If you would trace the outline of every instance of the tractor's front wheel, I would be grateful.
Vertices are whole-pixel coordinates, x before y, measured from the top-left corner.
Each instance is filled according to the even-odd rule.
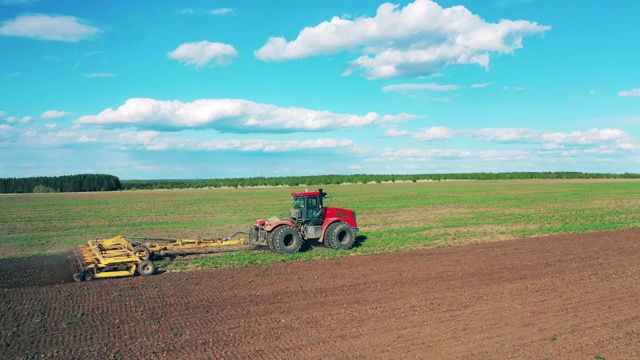
[[[294,227],[287,225],[277,227],[271,235],[270,233],[272,244],[275,250],[280,253],[294,253],[299,251],[303,243],[301,235],[298,229]]]
[[[352,248],[355,242],[355,232],[353,228],[349,224],[342,222],[335,222],[328,226],[325,232],[324,239],[324,245],[333,249],[339,249],[348,250]]]

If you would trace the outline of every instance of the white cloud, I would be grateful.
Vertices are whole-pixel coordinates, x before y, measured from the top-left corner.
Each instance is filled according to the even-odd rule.
[[[90,74],[86,74],[83,76],[89,78],[104,77],[115,77],[118,75],[111,73],[88,73]]]
[[[451,138],[455,136],[455,132],[451,129],[446,127],[431,127],[418,132],[412,134],[411,137],[415,139],[420,141],[424,141],[443,140]]]
[[[100,31],[98,28],[83,24],[81,19],[71,16],[39,14],[23,15],[18,17],[13,20],[5,21],[0,29],[0,35],[11,36],[18,36],[44,40],[48,40],[74,42],[92,37]]]
[[[351,146],[354,142],[349,139],[339,139],[319,138],[319,139],[296,141],[298,140],[285,140],[279,141],[251,139],[245,140],[223,140],[203,142],[197,144],[197,149],[208,150],[227,150],[250,151],[275,152],[291,151],[326,148],[339,148]]]
[[[424,162],[430,162],[436,160],[457,160],[468,159],[476,161],[487,162],[520,161],[524,160],[533,155],[531,151],[508,150],[504,151],[493,150],[481,151],[475,151],[455,149],[406,149],[386,149],[380,152],[378,156],[368,158],[363,161],[368,162],[377,162],[384,163],[405,161],[417,163]]]
[[[481,83],[477,84],[472,84],[471,87],[474,88],[483,88],[488,86],[492,84],[490,83]]]
[[[71,112],[60,111],[54,110],[48,110],[41,114],[40,118],[43,119],[53,119],[63,117],[71,114]]]
[[[618,96],[623,97],[640,97],[640,88],[633,88],[635,89],[627,90],[619,91]]]
[[[335,17],[316,26],[304,28],[295,40],[288,42],[284,37],[271,37],[264,46],[255,52],[255,56],[264,61],[279,61],[358,50],[363,54],[350,63],[345,76],[363,69],[366,78],[373,79],[424,76],[434,74],[448,65],[457,64],[476,64],[488,70],[491,53],[509,54],[522,47],[522,37],[547,31],[552,27],[539,25],[535,22],[503,20],[497,23],[488,23],[461,5],[445,9],[431,0],[417,0],[402,8],[390,3],[380,4],[375,17],[363,17],[352,20]]]
[[[220,8],[208,10],[188,8],[178,10],[178,13],[188,15],[198,15],[207,14],[217,16],[228,16],[234,14],[234,10],[230,8]]]
[[[212,65],[227,65],[231,63],[232,59],[239,55],[233,46],[227,44],[215,42],[210,42],[205,40],[205,41],[186,43],[181,44],[178,48],[167,54],[169,58],[175,59],[188,65],[192,65],[199,69],[213,63]]]
[[[25,124],[33,120],[33,116],[27,116],[20,118],[11,116],[4,119],[9,123],[16,123]]]
[[[0,117],[2,117],[6,115],[6,112],[2,111],[0,111]]]
[[[234,13],[233,9],[229,8],[217,8],[219,9],[214,9],[209,12],[210,14],[218,16],[224,16],[231,15]]]
[[[381,115],[373,112],[365,115],[345,114],[338,114],[327,111],[319,111],[293,107],[283,108],[274,105],[257,103],[240,99],[203,99],[185,103],[176,100],[167,101],[144,98],[132,98],[116,109],[108,108],[96,115],[83,116],[73,122],[78,125],[116,126],[135,126],[139,128],[164,129],[212,128],[222,132],[234,132],[238,133],[263,132],[329,131],[344,128],[354,128],[368,126],[390,124],[415,119],[414,115],[407,114],[391,115]]]
[[[426,84],[397,84],[385,86],[382,88],[382,92],[393,91],[405,92],[417,90],[440,91],[452,91],[460,89],[458,85],[441,85],[433,83],[428,83]]]
[[[454,130],[447,127],[430,127],[413,132],[391,128],[385,132],[384,137],[407,137],[419,141],[426,141],[443,140],[465,136],[484,141],[501,143],[540,144],[542,149],[549,150],[564,148],[568,145],[590,145],[608,143],[622,144],[629,141],[629,135],[620,129],[592,129],[585,131],[559,132],[547,131],[524,128],[493,128]]]
[[[404,131],[393,128],[388,129],[383,136],[386,137],[409,137],[416,140],[421,141],[429,141],[444,140],[452,138],[457,135],[456,131],[446,127],[430,127],[432,128],[427,128],[414,132]]]

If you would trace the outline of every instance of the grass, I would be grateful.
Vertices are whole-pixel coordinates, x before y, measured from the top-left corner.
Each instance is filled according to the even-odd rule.
[[[513,180],[509,181],[457,181],[325,186],[325,190],[332,196],[324,205],[350,208],[357,211],[360,229],[358,246],[349,252],[313,247],[306,251],[286,256],[268,252],[239,252],[187,260],[179,257],[172,261],[161,260],[159,267],[165,269],[210,268],[341,257],[357,254],[407,250],[415,248],[449,246],[547,235],[636,228],[640,227],[640,180]],[[258,188],[41,194],[0,195],[0,257],[28,256],[60,252],[91,239],[112,237],[119,234],[127,236],[198,237],[224,237],[239,231],[247,231],[255,219],[288,214],[291,203],[290,193],[305,187]]]

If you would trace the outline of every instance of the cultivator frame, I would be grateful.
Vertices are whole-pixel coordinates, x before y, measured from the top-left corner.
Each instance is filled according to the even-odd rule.
[[[246,249],[250,249],[255,244],[251,243],[246,233],[239,232],[229,237],[219,238],[199,238],[189,239],[169,238],[137,237],[127,237],[126,239],[131,243],[133,247],[142,250],[147,249],[149,254],[147,259],[154,256],[159,257],[170,255],[233,251]]]
[[[151,259],[176,254],[189,254],[228,251],[233,251],[252,248],[245,233],[239,232],[230,237],[224,238],[206,238],[184,239],[135,237],[118,236],[107,239],[92,240],[71,250],[69,257],[74,269],[73,280],[78,281],[89,281],[95,278],[106,278],[134,276],[136,272],[144,277],[155,273],[155,265]]]
[[[133,276],[137,271],[140,275],[147,276],[155,272],[155,265],[149,260],[148,256],[144,256],[144,251],[135,247],[123,236],[118,236],[108,239],[92,240],[73,249],[69,257],[74,267],[74,273],[73,278],[77,281],[89,281],[95,278],[106,278],[128,276]]]

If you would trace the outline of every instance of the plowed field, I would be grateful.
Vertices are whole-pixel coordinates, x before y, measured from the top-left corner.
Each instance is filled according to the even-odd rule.
[[[377,255],[352,256],[348,258],[236,268],[165,273],[151,276],[73,283],[61,257],[41,257],[17,260],[0,260],[0,358],[204,359],[291,358],[382,358],[487,359],[491,358],[618,359],[640,358],[640,230],[631,230],[509,241]]]

